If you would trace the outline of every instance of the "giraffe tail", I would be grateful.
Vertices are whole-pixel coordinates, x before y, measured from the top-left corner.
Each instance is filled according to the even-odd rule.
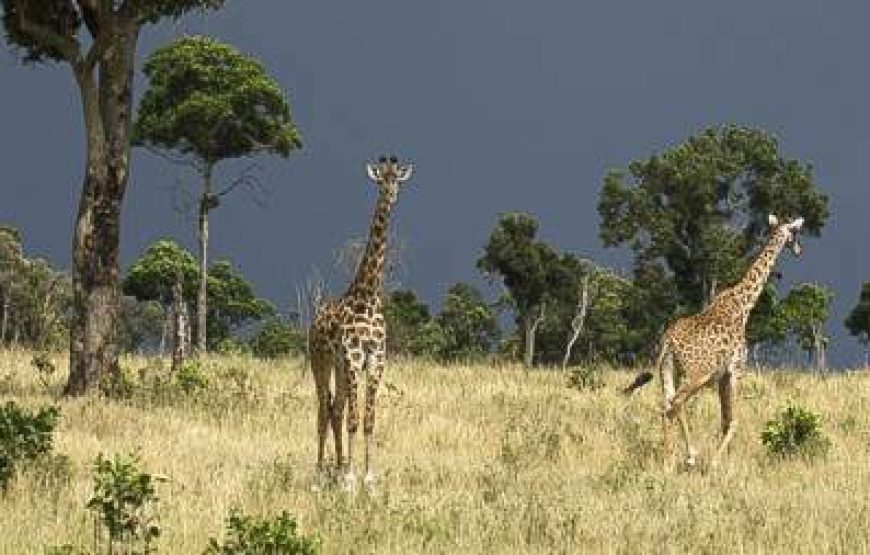
[[[638,389],[652,381],[654,375],[652,371],[645,371],[640,373],[631,384],[622,390],[623,394],[630,396]],[[667,343],[663,341],[655,366],[655,371],[660,371],[667,351]]]
[[[621,391],[627,396],[628,396],[634,393],[634,391],[642,387],[648,383],[653,379],[653,373],[650,371],[645,371],[638,375],[632,383]]]

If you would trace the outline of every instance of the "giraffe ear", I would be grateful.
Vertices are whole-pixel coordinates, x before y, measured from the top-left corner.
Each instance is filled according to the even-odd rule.
[[[774,215],[769,213],[768,218],[768,222],[771,227],[778,225],[778,218]]]
[[[409,164],[408,165],[401,167],[398,172],[397,179],[398,182],[403,182],[407,181],[411,177],[413,170],[413,165]]]
[[[366,164],[366,171],[369,178],[377,183],[380,179],[379,173],[377,167],[371,164]]]
[[[800,230],[804,222],[804,218],[800,217],[790,223],[790,228],[794,230]]]

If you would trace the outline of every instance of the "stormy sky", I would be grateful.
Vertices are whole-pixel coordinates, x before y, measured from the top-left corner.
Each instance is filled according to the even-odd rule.
[[[364,177],[363,162],[386,152],[414,161],[415,175],[398,203],[394,229],[404,246],[405,269],[400,280],[435,305],[448,285],[461,279],[481,283],[474,264],[500,212],[525,210],[540,220],[542,238],[559,248],[627,270],[629,258],[625,250],[601,248],[595,209],[604,172],[665,149],[708,125],[728,122],[762,127],[779,137],[783,154],[814,164],[816,180],[830,198],[831,217],[820,239],[806,239],[801,260],[784,255],[780,264],[785,282],[814,281],[830,285],[837,294],[829,329],[833,336],[830,359],[838,367],[864,363],[864,351],[843,328],[842,320],[856,302],[861,282],[870,280],[867,239],[868,177],[868,69],[870,3],[799,0],[770,2],[734,1],[599,2],[495,0],[412,2],[396,0],[291,2],[284,0],[229,0],[223,12],[148,28],[140,41],[139,56],[186,32],[214,35],[261,59],[287,92],[306,146],[287,160],[260,158],[260,181],[271,191],[262,206],[243,193],[230,197],[212,216],[212,255],[233,259],[261,292],[287,310],[297,285],[316,271],[327,277],[333,290],[343,289],[342,274],[333,267],[334,251],[350,238],[365,235],[376,192]],[[69,70],[65,66],[24,68],[5,46],[0,53],[0,219],[22,229],[27,250],[69,268],[72,221],[80,191],[83,162],[83,132],[78,99]],[[124,210],[122,256],[125,268],[150,241],[168,236],[194,247],[194,221],[188,212],[196,176],[146,151],[137,151]],[[228,181],[247,165],[223,166],[219,177]],[[145,84],[137,75],[137,97]]]

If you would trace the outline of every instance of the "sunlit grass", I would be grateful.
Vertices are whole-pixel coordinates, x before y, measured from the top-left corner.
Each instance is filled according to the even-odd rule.
[[[870,380],[867,371],[824,377],[800,373],[750,374],[741,382],[737,435],[721,469],[711,473],[703,462],[699,469],[665,474],[658,465],[660,430],[658,387],[653,384],[629,401],[617,392],[634,376],[619,370],[604,376],[604,388],[592,391],[570,389],[562,372],[476,366],[443,367],[416,362],[398,362],[390,367],[381,392],[376,433],[379,481],[373,492],[350,495],[340,489],[312,490],[315,447],[313,385],[300,360],[265,363],[244,358],[210,358],[204,365],[210,388],[190,397],[138,393],[129,401],[55,399],[65,377],[65,358],[55,359],[59,369],[46,389],[30,365],[30,352],[0,354],[0,403],[11,399],[31,408],[56,402],[62,411],[54,450],[71,458],[70,476],[41,479],[42,470],[23,473],[0,500],[0,554],[43,553],[45,546],[69,543],[90,547],[94,524],[84,506],[91,492],[91,464],[98,453],[139,451],[144,469],[170,479],[160,487],[161,553],[201,554],[210,536],[221,536],[224,519],[233,506],[252,514],[276,514],[285,509],[297,517],[303,532],[319,534],[326,553],[866,553],[870,551]],[[828,457],[813,463],[769,459],[759,438],[764,423],[790,400],[824,416],[823,430],[833,443]],[[712,453],[719,427],[715,394],[706,390],[691,407],[693,429],[703,456]],[[145,359],[125,360],[134,375],[161,372]]]

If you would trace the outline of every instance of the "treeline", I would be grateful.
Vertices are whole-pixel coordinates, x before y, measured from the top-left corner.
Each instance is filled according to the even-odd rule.
[[[528,366],[577,364],[594,361],[631,365],[654,354],[662,328],[674,318],[701,310],[718,291],[738,281],[767,238],[767,214],[802,215],[809,235],[819,235],[828,217],[827,199],[813,180],[811,166],[780,156],[776,139],[761,130],[732,126],[712,127],[665,151],[606,174],[599,197],[600,237],[606,247],[628,247],[633,253],[631,272],[622,273],[571,252],[563,252],[539,238],[539,223],[527,213],[501,214],[475,263],[482,276],[501,286],[502,294],[490,300],[470,283],[457,283],[446,289],[436,314],[410,289],[387,291],[385,302],[390,353],[426,357],[441,361],[484,359],[521,360]],[[172,319],[182,312],[184,341],[205,335],[209,352],[246,352],[269,358],[305,352],[307,324],[319,294],[299,299],[296,306],[281,313],[272,302],[257,296],[252,285],[229,260],[207,265],[204,288],[201,260],[172,241],[163,239],[149,246],[124,274],[119,345],[128,352],[165,352]],[[69,276],[23,251],[21,234],[9,226],[0,228],[0,342],[44,349],[65,347],[73,309]],[[747,335],[752,361],[769,364],[799,349],[818,367],[824,369],[832,291],[820,283],[797,283],[786,289],[774,272],[749,319]],[[870,342],[870,283],[863,284],[858,303],[845,320],[848,331],[864,343]],[[202,306],[207,333],[199,334],[199,318],[192,317]],[[336,261],[354,267],[353,247]]]

